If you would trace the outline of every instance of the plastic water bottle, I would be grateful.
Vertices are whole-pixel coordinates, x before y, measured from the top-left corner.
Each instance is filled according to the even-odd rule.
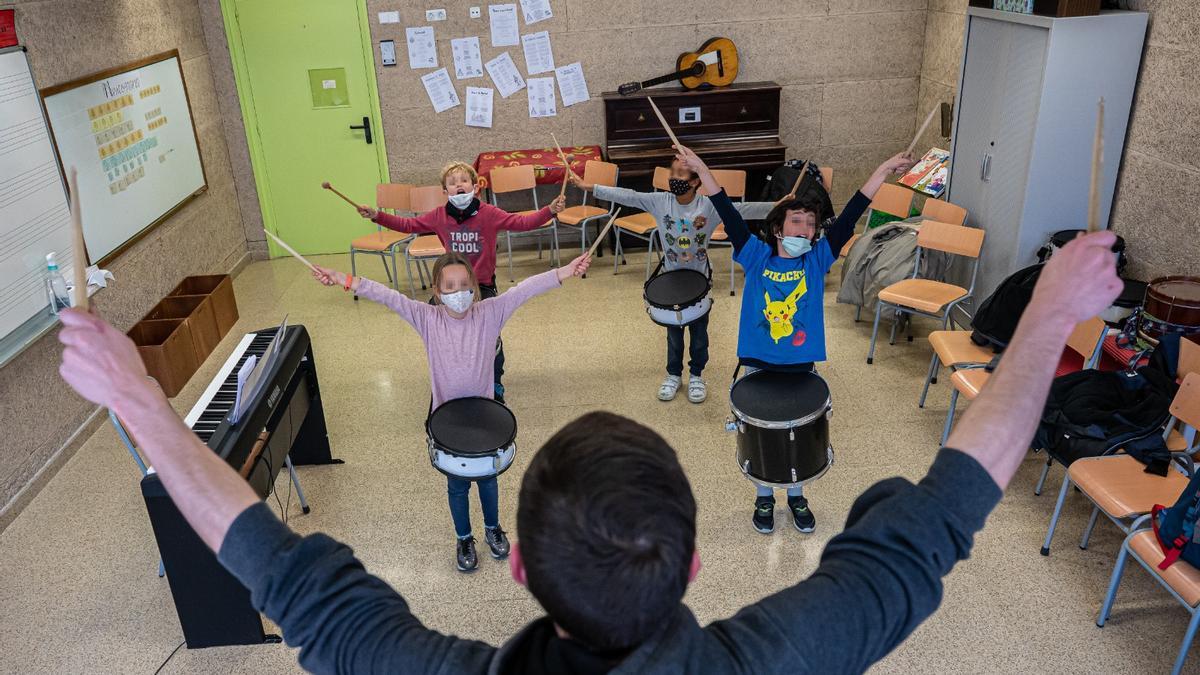
[[[57,315],[61,309],[69,308],[71,304],[70,295],[68,291],[66,281],[58,267],[55,253],[51,253],[46,256],[47,266],[47,273],[46,284],[52,312]]]

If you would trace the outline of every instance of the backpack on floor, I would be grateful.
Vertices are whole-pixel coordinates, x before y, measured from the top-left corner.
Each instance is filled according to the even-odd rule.
[[[1200,567],[1200,530],[1197,526],[1197,521],[1200,516],[1200,473],[1196,473],[1191,479],[1173,506],[1168,508],[1161,505],[1154,505],[1151,514],[1151,522],[1155,536],[1165,556],[1163,561],[1157,566],[1161,570],[1165,570],[1178,559],[1182,559],[1196,567]]]
[[[1033,291],[1041,272],[1042,264],[1036,264],[1018,271],[1003,280],[993,293],[982,303],[972,318],[972,328],[971,341],[982,347],[990,346],[995,352],[1001,352],[1011,340],[1021,316],[1031,299]]]

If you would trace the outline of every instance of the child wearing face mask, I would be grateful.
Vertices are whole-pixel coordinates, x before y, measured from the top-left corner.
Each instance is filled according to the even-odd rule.
[[[479,288],[473,267],[464,255],[451,252],[440,257],[434,264],[433,281],[438,303],[430,304],[414,300],[382,284],[323,267],[315,267],[314,277],[327,286],[338,285],[360,297],[385,305],[411,325],[422,338],[427,352],[432,392],[432,410],[450,399],[493,396],[493,348],[503,326],[519,306],[533,297],[558,287],[567,277],[584,275],[590,263],[589,255],[580,256],[564,266],[526,279],[506,292],[491,298],[480,299]],[[468,495],[471,481],[447,476],[449,504],[456,533],[456,566],[459,571],[470,572],[477,568],[478,560],[470,523]],[[509,552],[509,541],[499,523],[497,477],[477,481],[485,527],[484,538],[494,559],[505,559]]]
[[[493,205],[481,202],[476,194],[482,189],[475,168],[463,162],[453,162],[443,169],[441,177],[448,204],[443,208],[437,208],[416,217],[405,217],[384,213],[368,206],[360,206],[359,213],[365,218],[394,231],[416,234],[436,234],[446,251],[461,254],[469,261],[478,280],[481,297],[490,298],[498,295],[495,280],[497,234],[502,231],[522,232],[534,230],[546,224],[565,207],[565,198],[558,197],[548,206],[527,215],[509,213]],[[504,356],[503,347],[498,345],[495,355],[494,374],[494,388],[497,399],[503,401],[504,389],[502,382]]]
[[[688,148],[677,145],[679,161],[699,175],[702,187],[722,219],[734,251],[734,260],[744,267],[745,279],[739,324],[738,347],[739,369],[746,374],[761,369],[789,372],[815,372],[814,363],[826,360],[823,301],[825,277],[836,260],[838,253],[852,235],[856,224],[889,174],[906,172],[914,163],[911,155],[897,154],[880,165],[821,236],[816,218],[820,205],[813,197],[780,201],[765,218],[766,241],[752,236],[748,226],[700,158]],[[816,521],[800,487],[787,488],[787,500],[795,528],[804,534],[815,530]],[[774,494],[772,489],[758,486],[752,521],[756,530],[764,534],[774,531]]]
[[[697,192],[700,182],[698,175],[677,160],[672,162],[668,191],[645,193],[628,189],[587,183],[572,171],[567,179],[578,188],[593,192],[596,199],[641,209],[654,216],[657,223],[656,234],[664,252],[663,270],[693,269],[712,276],[708,256],[708,245],[713,232],[722,221],[709,198]],[[708,313],[686,326],[690,335],[689,360],[688,401],[699,404],[707,398],[706,384],[702,374],[709,358]],[[658,399],[665,402],[673,400],[682,384],[683,366],[684,327],[670,326],[667,330],[667,374],[658,391]],[[760,219],[773,207],[771,202],[743,202],[734,206],[748,219]]]

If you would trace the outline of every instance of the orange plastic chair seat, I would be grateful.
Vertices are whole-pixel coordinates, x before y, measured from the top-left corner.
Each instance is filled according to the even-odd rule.
[[[385,251],[390,249],[397,244],[411,237],[411,234],[387,231],[381,231],[354,239],[351,243],[351,247],[356,250],[363,251]]]
[[[1177,561],[1165,570],[1158,570],[1157,566],[1165,557],[1151,530],[1137,532],[1130,540],[1130,547],[1135,554],[1152,568],[1153,573],[1158,575],[1192,607],[1196,607],[1200,602],[1200,571],[1183,560]]]
[[[971,331],[934,331],[929,334],[929,342],[942,364],[951,366],[974,363],[988,363],[994,358],[995,354],[991,348],[977,346],[970,340]]]
[[[967,290],[955,285],[926,279],[907,279],[893,284],[880,291],[878,299],[892,304],[932,313],[941,310],[946,304],[967,296]]]
[[[861,234],[855,233],[851,237],[843,247],[839,253],[839,257],[846,257],[855,243],[856,243],[861,236]]]
[[[614,222],[615,227],[643,236],[657,228],[657,222],[653,215],[646,213],[641,213],[625,217],[619,218]]]
[[[1176,452],[1180,452],[1186,450],[1188,447],[1188,443],[1185,437],[1179,432],[1177,428],[1172,428],[1166,440],[1166,445],[1169,451]]]
[[[1116,518],[1128,518],[1150,512],[1155,504],[1173,504],[1188,483],[1188,478],[1172,468],[1165,477],[1144,473],[1145,465],[1128,455],[1109,456],[1081,459],[1072,463],[1068,470],[1069,477],[1098,506],[1107,514]]]
[[[408,254],[413,257],[435,257],[445,254],[446,252],[442,244],[436,235],[423,235],[413,240],[408,247]]]
[[[568,225],[576,225],[586,219],[608,214],[606,209],[588,205],[568,207],[557,215],[559,222]]]
[[[971,369],[958,370],[951,374],[951,382],[955,389],[969,400],[976,398],[991,375],[985,369],[981,368]]]
[[[723,223],[719,223],[710,236],[710,241],[717,242],[728,242],[728,236]]]

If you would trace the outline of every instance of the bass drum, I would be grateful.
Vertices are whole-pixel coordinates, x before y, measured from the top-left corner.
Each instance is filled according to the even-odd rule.
[[[749,374],[733,383],[730,394],[733,417],[726,427],[737,432],[737,462],[744,475],[753,482],[766,487],[781,488],[797,486],[820,478],[832,466],[833,452],[829,442],[829,420],[831,416],[830,390],[824,380],[814,373],[787,373],[761,370]]]

